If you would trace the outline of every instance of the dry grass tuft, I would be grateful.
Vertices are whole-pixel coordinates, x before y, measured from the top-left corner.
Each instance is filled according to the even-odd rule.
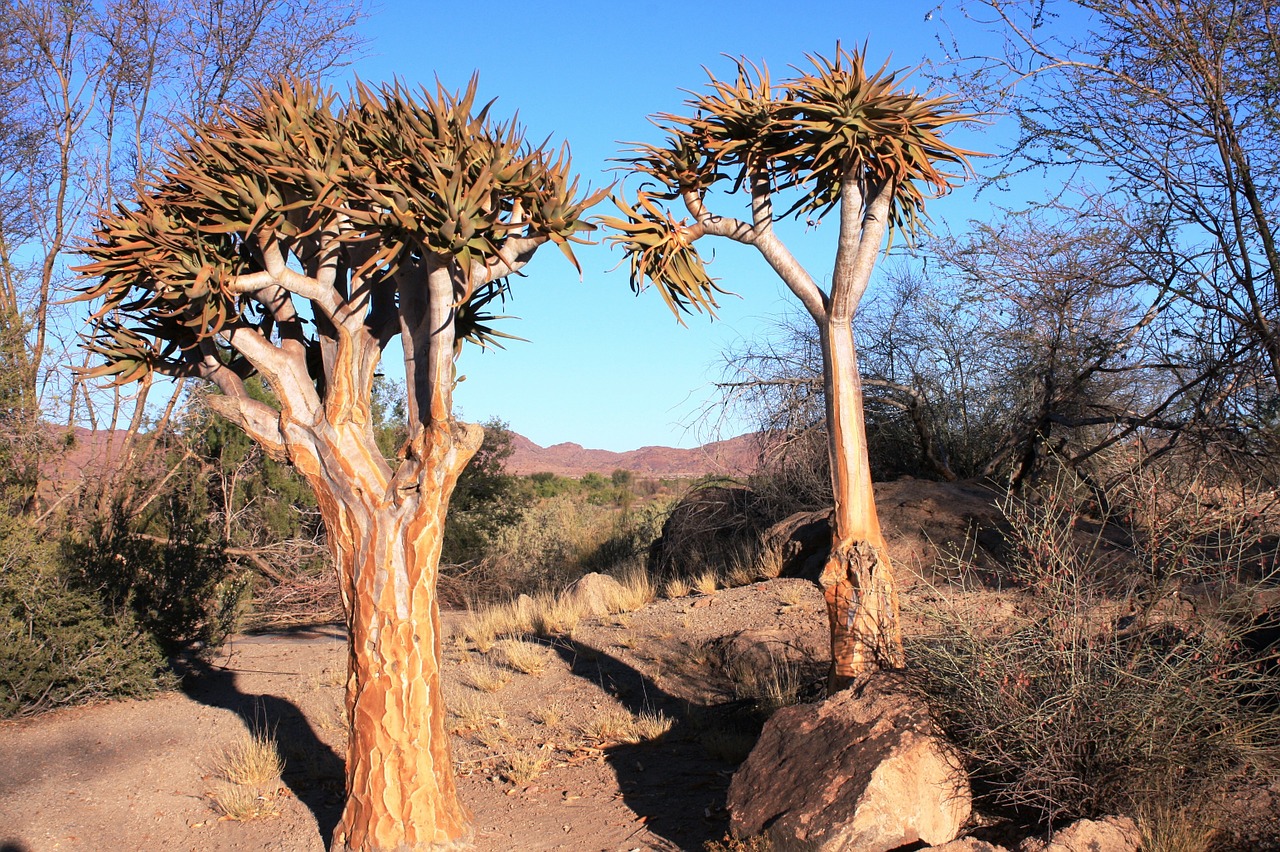
[[[490,663],[471,663],[464,667],[464,683],[479,691],[492,693],[501,689],[508,683],[511,678],[510,672]]]
[[[207,793],[217,811],[226,819],[245,821],[279,814],[274,802],[279,791],[279,779],[284,767],[274,736],[262,730],[245,731],[238,739],[220,751],[214,759],[212,769],[220,778]]]
[[[264,731],[247,731],[219,754],[215,760],[214,769],[219,776],[232,784],[253,787],[264,786],[278,779],[284,768],[274,737]]]
[[[531,711],[529,715],[532,721],[550,729],[555,729],[559,727],[564,720],[564,715],[560,708],[552,706],[537,708]]]
[[[629,731],[633,718],[630,713],[619,707],[612,707],[600,711],[581,725],[580,730],[584,736],[606,742],[621,742],[624,735]]]
[[[1136,821],[1142,836],[1142,851],[1147,852],[1206,852],[1217,847],[1218,819],[1206,813],[1207,809],[1188,804],[1173,793],[1167,793],[1163,796],[1151,798],[1138,805],[1136,813]]]
[[[806,591],[806,587],[800,583],[789,583],[780,587],[777,591],[779,603],[785,606],[797,606],[803,601]]]
[[[784,558],[782,553],[774,548],[763,547],[755,554],[754,565],[754,572],[757,576],[767,580],[779,577],[784,566]]]
[[[226,819],[244,821],[280,815],[275,803],[275,792],[264,792],[255,787],[221,781],[216,783],[208,794],[217,811]]]
[[[674,720],[668,717],[662,711],[642,711],[635,719],[632,730],[633,736],[637,737],[631,742],[655,741],[666,735],[672,728]]]
[[[582,735],[604,742],[635,744],[658,739],[668,733],[674,722],[662,712],[645,711],[637,716],[622,708],[614,707],[602,711],[581,726]]]
[[[520,673],[538,675],[545,671],[551,659],[549,650],[544,646],[535,643],[517,639],[503,639],[495,646],[501,662],[513,670]]]
[[[564,637],[571,635],[586,614],[583,607],[564,596],[557,597],[548,593],[540,593],[534,600],[531,622],[533,632],[544,638]]]
[[[780,659],[771,655],[768,666],[761,668],[753,664],[737,661],[730,664],[727,673],[733,684],[736,698],[751,700],[759,711],[768,717],[779,709],[797,703],[803,680],[796,664],[786,659]]]
[[[669,599],[681,598],[689,595],[692,590],[692,586],[687,578],[679,577],[673,577],[664,584],[662,591],[663,596]]]
[[[724,582],[726,587],[735,588],[750,585],[756,581],[756,573],[750,563],[736,559],[733,559],[724,574]]]
[[[720,587],[718,575],[712,570],[706,570],[691,580],[692,588],[698,592],[707,595],[715,593]]]
[[[474,737],[475,741],[483,747],[492,751],[505,751],[506,747],[516,739],[509,729],[500,725],[495,726],[482,728],[475,732]]]
[[[615,592],[613,600],[609,601],[610,610],[616,612],[630,612],[640,609],[655,599],[656,590],[652,579],[642,565],[635,565],[615,578],[622,587]]]
[[[524,786],[533,782],[545,772],[550,762],[545,758],[536,756],[523,752],[517,752],[508,756],[502,765],[501,774],[508,781],[518,786]]]
[[[501,722],[503,718],[502,710],[490,702],[470,694],[466,694],[453,701],[449,702],[449,713],[456,721],[451,729],[453,733],[460,733],[481,728],[488,725]]]
[[[463,625],[461,635],[468,640],[482,653],[488,653],[501,637],[516,637],[532,631],[534,608],[527,598],[523,598],[477,608],[472,611]]]

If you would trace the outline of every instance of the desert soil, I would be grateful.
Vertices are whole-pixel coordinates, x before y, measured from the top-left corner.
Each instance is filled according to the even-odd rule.
[[[550,642],[551,662],[541,674],[517,674],[493,693],[469,685],[479,653],[451,636],[445,643],[447,701],[455,710],[454,760],[462,799],[473,814],[476,848],[483,850],[589,850],[698,849],[727,831],[726,789],[752,723],[708,649],[724,637],[752,628],[765,628],[805,649],[816,681],[824,664],[825,617],[821,597],[813,582],[779,579],[699,597],[661,600],[637,612],[582,623],[569,641]],[[235,637],[177,691],[151,699],[69,709],[22,721],[0,723],[0,852],[46,852],[50,850],[324,850],[340,815],[343,789],[345,643],[341,627],[330,625],[286,632]],[[931,562],[934,543],[960,541],[995,518],[990,491],[906,480],[877,487],[894,564],[908,570]],[[266,817],[244,822],[220,818],[209,795],[219,785],[215,766],[221,752],[251,729],[274,732],[287,765]],[[598,740],[582,731],[589,722],[620,710],[661,712],[675,721],[669,734],[655,742],[630,745]],[[503,776],[509,760],[520,756],[547,761],[545,772],[530,782],[516,785]],[[465,614],[445,613],[446,633],[459,633]],[[466,721],[455,714],[464,704],[481,710]]]
[[[724,733],[735,725],[732,685],[718,676],[705,648],[710,641],[751,626],[769,626],[809,645],[822,634],[824,616],[817,588],[802,580],[780,579],[700,597],[660,601],[638,612],[586,621],[566,640],[550,643],[551,661],[540,675],[504,670],[510,681],[492,693],[468,685],[480,654],[454,638],[446,641],[448,701],[480,707],[481,721],[455,719],[454,755],[462,799],[473,814],[477,850],[600,850],[695,849],[726,834],[724,798],[733,765],[724,759]],[[7,852],[62,850],[324,850],[341,811],[342,797],[344,635],[337,625],[234,638],[179,691],[151,699],[70,709],[0,726],[0,850]],[[268,816],[245,822],[219,818],[209,794],[217,783],[214,766],[222,749],[251,729],[275,731],[286,766]],[[675,723],[659,741],[630,745],[602,741],[581,731],[591,719],[617,710],[662,712]],[[521,785],[506,780],[502,771],[517,753],[547,761],[542,775]],[[458,631],[463,614],[446,615],[446,630]]]

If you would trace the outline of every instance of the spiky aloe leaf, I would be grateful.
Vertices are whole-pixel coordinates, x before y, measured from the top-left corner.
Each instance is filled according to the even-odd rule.
[[[616,196],[612,201],[627,218],[601,217],[602,224],[616,232],[607,239],[622,248],[630,265],[630,281],[633,291],[639,293],[648,281],[655,285],[679,321],[681,313],[704,312],[714,317],[718,306],[716,294],[728,294],[707,273],[702,259],[693,244],[697,229],[677,220],[653,202],[645,192],[638,195],[638,207],[632,207]]]

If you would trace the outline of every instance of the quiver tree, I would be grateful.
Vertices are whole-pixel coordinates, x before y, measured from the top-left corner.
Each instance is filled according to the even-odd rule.
[[[89,348],[104,360],[89,374],[122,383],[156,374],[207,379],[221,391],[208,404],[259,442],[270,455],[291,462],[316,492],[339,577],[349,635],[347,803],[332,843],[335,850],[419,849],[465,837],[467,816],[456,798],[442,703],[440,629],[435,587],[447,502],[461,470],[481,443],[482,429],[455,421],[450,405],[461,343],[493,341],[491,305],[542,244],[552,241],[573,261],[572,243],[591,227],[581,217],[602,193],[580,198],[566,155],[527,145],[518,126],[490,120],[490,105],[476,109],[474,78],[464,93],[413,94],[398,85],[376,89],[360,84],[344,106],[332,94],[295,79],[256,93],[260,104],[199,125],[133,203],[105,213],[85,252],[86,299],[101,299]],[[381,352],[398,334],[405,357],[407,434],[394,469],[378,450],[371,422],[371,393]],[[260,374],[279,404],[249,396],[244,381]]]
[[[676,315],[692,310],[714,314],[719,286],[709,277],[694,242],[710,235],[755,247],[801,303],[819,330],[834,505],[832,551],[820,577],[829,617],[832,650],[831,686],[838,689],[869,668],[902,664],[902,645],[896,591],[873,499],[852,320],[888,234],[914,237],[922,226],[926,193],[943,194],[957,177],[939,169],[949,163],[967,170],[967,152],[942,141],[939,133],[948,125],[968,120],[948,97],[927,97],[901,90],[900,72],[866,72],[863,53],[837,48],[834,60],[809,56],[812,69],[774,86],[767,71],[740,60],[732,82],[710,76],[709,91],[687,100],[692,116],[660,114],[653,121],[668,134],[664,145],[636,145],[626,162],[647,180],[632,203],[616,200],[626,218],[605,218],[629,258],[632,288],[638,291],[651,280]],[[825,292],[779,239],[773,224],[786,217],[819,219],[834,209],[838,217],[838,238],[830,286]],[[713,210],[727,184],[728,193],[746,192],[750,207],[746,220],[723,216]],[[677,219],[663,202],[681,201],[691,219]],[[777,213],[774,197],[789,196],[791,206]]]

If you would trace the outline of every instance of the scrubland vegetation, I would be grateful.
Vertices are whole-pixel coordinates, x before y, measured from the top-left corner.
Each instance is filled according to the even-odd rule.
[[[844,369],[862,370],[868,462],[876,477],[981,482],[1002,493],[1003,523],[936,546],[944,555],[926,565],[902,565],[907,677],[962,755],[986,811],[1040,824],[1124,810],[1138,818],[1150,849],[1211,849],[1231,791],[1280,776],[1280,586],[1280,329],[1274,23],[1265,4],[1084,3],[1097,25],[1090,38],[1047,37],[1039,11],[1025,21],[1017,4],[991,3],[992,24],[1009,42],[1003,58],[950,80],[975,109],[1015,116],[1017,137],[997,160],[992,187],[1030,169],[1055,177],[1046,201],[923,238],[889,265],[854,317]],[[342,618],[340,596],[315,490],[216,411],[234,396],[242,426],[266,423],[243,412],[280,409],[282,401],[227,350],[201,363],[235,394],[187,387],[195,343],[146,349],[137,334],[99,313],[93,346],[114,359],[98,372],[143,379],[135,398],[68,382],[58,413],[105,428],[74,431],[48,422],[48,315],[69,241],[62,206],[24,205],[0,190],[0,503],[0,715],[8,717],[170,688],[188,663],[234,632]],[[444,604],[471,610],[462,633],[468,696],[452,706],[454,727],[501,739],[491,702],[518,675],[537,676],[588,615],[562,593],[577,578],[596,570],[620,581],[605,610],[619,627],[654,597],[706,596],[780,574],[790,557],[766,538],[779,521],[832,507],[830,329],[848,336],[849,316],[830,317],[806,284],[810,316],[780,316],[775,334],[727,354],[722,403],[745,408],[761,430],[760,470],[744,483],[656,482],[627,473],[513,477],[502,468],[512,446],[504,424],[494,421],[452,496],[438,586]],[[673,308],[714,307],[717,290],[691,244],[727,220],[704,218],[697,236],[653,204],[680,198],[697,219],[726,162],[746,173],[764,161],[756,138],[730,139],[765,99],[758,69],[740,63],[736,86],[725,83],[687,119],[665,117],[679,144],[635,149],[631,164],[662,185],[619,221],[637,290],[660,271],[682,273],[664,292]],[[802,183],[793,138],[772,138],[775,171],[752,176],[753,205],[772,187],[801,194],[788,213],[831,213],[846,191],[902,192],[892,225],[914,237],[924,201],[909,177],[848,176],[825,142],[805,156],[827,169],[822,185]],[[720,672],[755,719],[821,691],[807,666],[784,659]],[[423,422],[413,393],[378,383],[369,416],[387,470],[423,464]],[[228,817],[249,818],[271,807],[271,746],[261,737],[224,763],[215,799]],[[0,146],[4,174],[33,175],[44,162],[65,189],[73,179],[68,150],[36,149],[57,115],[24,124],[21,144]],[[602,714],[579,734],[602,741],[633,742],[666,736],[673,720],[655,713]],[[478,302],[455,330],[482,341],[491,333],[483,309],[506,284],[458,285]],[[75,203],[101,202],[155,164],[158,153],[139,141],[132,174],[110,176]],[[188,111],[206,116],[225,98],[268,97],[239,88],[231,71]],[[546,771],[538,755],[511,755],[499,771],[515,785]],[[741,758],[751,734],[722,729],[707,737],[708,750]],[[727,237],[769,239],[775,214],[761,207]],[[158,405],[149,369],[167,358],[179,380]],[[574,208],[548,227],[563,241],[590,227]],[[115,101],[97,107],[100,133],[119,132]],[[0,74],[14,93],[35,84],[12,62]],[[790,83],[809,108],[831,92]],[[488,224],[499,243],[517,229],[509,220]],[[49,261],[19,268],[13,246]],[[840,409],[861,428],[863,399]],[[969,117],[936,114],[928,132]],[[137,137],[161,117],[133,115]],[[280,329],[260,311],[264,340]],[[556,725],[556,708],[543,709],[538,723]],[[521,195],[501,215],[529,209]],[[241,778],[244,760],[266,768]]]

